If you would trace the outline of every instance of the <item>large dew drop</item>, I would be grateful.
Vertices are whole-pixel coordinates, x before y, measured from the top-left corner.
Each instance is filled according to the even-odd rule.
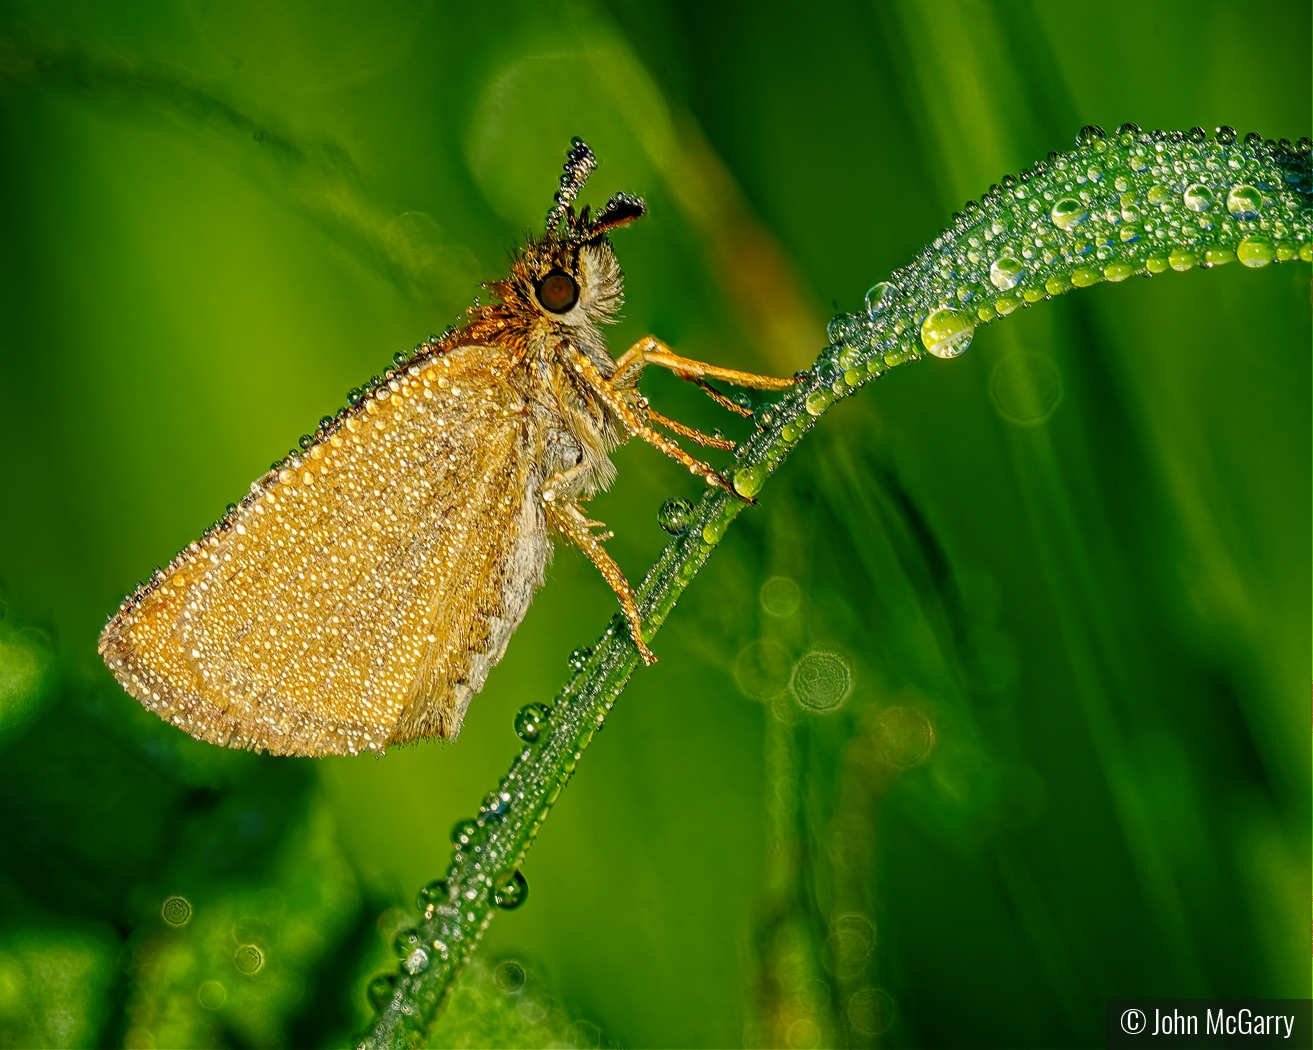
[[[970,317],[962,311],[947,306],[932,312],[921,325],[921,341],[930,354],[943,359],[950,359],[960,355],[969,348],[974,332],[974,324]]]
[[[878,282],[868,290],[865,297],[866,309],[869,316],[874,319],[887,310],[891,305],[897,292],[897,287],[890,282]]]
[[[498,876],[493,883],[493,900],[496,906],[504,910],[513,910],[519,907],[527,900],[528,892],[527,880],[517,868],[512,872]]]
[[[658,523],[662,529],[670,535],[677,536],[682,535],[687,529],[690,522],[693,510],[692,504],[688,501],[683,499],[669,499],[664,502],[658,512]]]
[[[1198,184],[1192,184],[1183,192],[1183,202],[1188,209],[1195,212],[1203,212],[1209,209],[1214,201],[1212,195],[1206,186]]]
[[[1230,189],[1227,196],[1226,203],[1229,212],[1236,218],[1242,220],[1251,220],[1257,218],[1262,206],[1262,194],[1257,188],[1246,184],[1238,184]]]
[[[990,279],[994,286],[1003,291],[1010,290],[1020,282],[1025,273],[1025,268],[1023,264],[1010,256],[1003,256],[994,262],[990,268]]]
[[[1054,224],[1064,231],[1068,231],[1074,228],[1088,217],[1088,210],[1082,202],[1075,198],[1066,197],[1058,200],[1053,206],[1050,215]]]
[[[521,708],[514,718],[514,729],[517,735],[527,743],[532,743],[538,739],[550,714],[550,709],[541,703],[530,703]]]

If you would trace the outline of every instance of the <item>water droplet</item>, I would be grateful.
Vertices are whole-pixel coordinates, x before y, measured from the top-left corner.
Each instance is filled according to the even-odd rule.
[[[398,980],[398,975],[394,973],[377,975],[369,983],[367,987],[367,996],[372,1007],[377,1012],[385,1008],[393,998]]]
[[[960,355],[970,346],[974,332],[974,323],[968,314],[952,307],[944,307],[929,314],[921,326],[921,342],[931,354],[942,359],[950,359]]]
[[[443,879],[435,879],[426,884],[417,893],[417,907],[422,912],[427,912],[431,907],[450,903],[450,890],[449,883]]]
[[[582,671],[592,654],[592,649],[586,646],[581,646],[572,651],[568,659],[568,665],[572,671],[577,673]]]
[[[1179,248],[1173,250],[1169,255],[1169,264],[1173,270],[1180,272],[1186,271],[1190,269],[1196,264],[1197,260],[1195,254],[1190,251]]]
[[[512,959],[499,962],[493,972],[493,981],[498,990],[506,995],[516,995],[522,991],[527,981],[527,973],[524,966],[519,962]]]
[[[658,512],[658,524],[664,531],[673,536],[680,536],[686,531],[690,523],[693,511],[693,506],[689,501],[682,499],[668,499],[662,505]]]
[[[827,388],[821,388],[809,394],[804,403],[805,410],[809,415],[820,416],[834,400],[832,393]]]
[[[483,801],[480,808],[480,822],[484,824],[502,819],[509,808],[512,796],[504,790],[490,792]]]
[[[1071,231],[1088,217],[1088,210],[1080,200],[1072,197],[1063,197],[1053,205],[1050,215],[1054,224],[1064,231]]]
[[[522,707],[517,713],[514,719],[514,729],[517,735],[526,742],[531,743],[538,739],[550,715],[551,709],[542,703],[531,703]]]
[[[1226,203],[1228,211],[1236,218],[1242,220],[1251,220],[1257,218],[1262,206],[1262,194],[1257,188],[1246,184],[1239,184],[1232,187],[1228,193]]]
[[[1020,352],[1003,357],[993,368],[989,383],[990,397],[998,414],[1011,422],[1027,426],[1039,425],[1050,417],[1062,398],[1063,389],[1060,371],[1046,356],[1028,352]]]
[[[1272,262],[1276,256],[1276,250],[1270,238],[1261,234],[1254,234],[1244,238],[1237,247],[1236,253],[1237,257],[1246,267],[1255,268],[1261,268]]]
[[[261,948],[255,944],[247,943],[239,946],[234,953],[233,960],[235,968],[241,973],[248,976],[252,976],[259,973],[265,966],[265,955]]]
[[[161,908],[161,915],[165,922],[171,926],[180,927],[187,925],[191,920],[193,909],[189,901],[184,897],[175,895],[165,899]]]
[[[760,491],[766,479],[766,469],[764,464],[755,464],[735,471],[732,481],[735,491],[746,498],[752,498]]]
[[[1188,209],[1195,212],[1203,212],[1209,209],[1213,202],[1213,196],[1207,187],[1199,184],[1192,184],[1186,188],[1182,196],[1183,202]]]
[[[418,946],[403,960],[402,967],[406,972],[412,975],[421,973],[428,969],[430,962],[430,955],[424,946]]]
[[[401,929],[395,936],[392,944],[393,952],[398,958],[405,959],[417,948],[422,947],[424,943],[416,927]]]
[[[989,278],[996,288],[1003,291],[1009,290],[1016,286],[1022,279],[1026,271],[1025,265],[1010,256],[1004,256],[994,261],[990,268]]]
[[[769,701],[782,694],[787,690],[792,672],[792,659],[783,645],[773,639],[760,639],[750,643],[741,650],[736,658],[733,670],[736,682],[743,693],[750,698],[759,701]]]
[[[837,652],[821,649],[813,649],[804,654],[794,665],[791,684],[799,703],[816,713],[826,713],[836,710],[851,693],[853,683],[851,670],[846,660]]]
[[[528,895],[528,886],[527,881],[521,872],[517,869],[509,873],[503,873],[495,878],[493,884],[493,900],[497,907],[507,910],[513,910],[523,905]]]
[[[866,294],[865,299],[867,313],[874,320],[889,309],[898,292],[897,286],[890,282],[884,281],[873,285]]]
[[[467,819],[457,822],[454,826],[451,833],[451,841],[454,848],[459,850],[466,848],[476,841],[479,836],[480,828],[476,820]]]
[[[197,1000],[203,1009],[214,1011],[222,1008],[226,1002],[228,995],[226,988],[222,983],[216,980],[207,980],[200,985],[197,991]]]
[[[1102,273],[1097,269],[1090,267],[1080,267],[1072,272],[1071,279],[1073,286],[1079,288],[1089,287],[1103,280]]]
[[[764,611],[769,615],[781,618],[791,616],[798,610],[801,600],[801,593],[798,585],[791,577],[775,576],[768,579],[761,588],[759,598]]]

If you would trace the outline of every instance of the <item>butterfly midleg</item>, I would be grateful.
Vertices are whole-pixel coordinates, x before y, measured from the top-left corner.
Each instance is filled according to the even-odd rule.
[[[650,665],[658,660],[644,642],[641,635],[642,623],[632,588],[624,574],[605,549],[599,536],[594,535],[591,529],[602,524],[589,520],[576,499],[557,499],[543,502],[547,517],[558,530],[584,551],[600,572],[617,597],[630,628],[631,635],[644,662]]]
[[[617,361],[613,380],[619,386],[626,386],[626,373],[638,364],[651,364],[666,368],[682,378],[692,381],[699,379],[718,379],[738,386],[764,390],[784,390],[799,382],[795,377],[786,378],[772,377],[721,367],[679,356],[654,336],[645,336],[623,353]]]
[[[663,427],[706,447],[711,447],[731,452],[737,444],[731,440],[706,434],[697,429],[665,416],[649,407],[645,410],[648,419]]]
[[[630,435],[638,437],[688,468],[694,475],[703,477],[710,484],[718,485],[732,494],[738,495],[727,480],[712,466],[691,456],[673,441],[649,427],[631,401],[632,392],[628,397],[613,386],[586,355],[570,346],[567,351],[571,365],[577,373],[618,418]]]

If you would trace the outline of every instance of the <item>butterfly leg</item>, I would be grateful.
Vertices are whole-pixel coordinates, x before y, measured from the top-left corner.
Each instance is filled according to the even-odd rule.
[[[576,372],[619,419],[630,435],[638,437],[688,468],[691,473],[704,478],[708,484],[719,486],[734,495],[738,495],[725,477],[708,464],[690,455],[673,441],[650,427],[634,403],[634,392],[617,390],[586,355],[570,346],[567,350],[570,365]]]
[[[555,499],[544,503],[547,517],[557,529],[580,548],[591,560],[616,595],[628,623],[631,635],[644,662],[650,665],[658,660],[642,639],[642,622],[632,588],[622,571],[603,546],[602,538],[592,533],[592,528],[602,525],[587,518],[576,499]]]
[[[706,434],[697,429],[665,416],[648,406],[645,412],[647,418],[658,425],[676,434],[687,438],[701,445],[731,452],[736,446],[735,442],[725,438]]]
[[[782,378],[765,376],[721,367],[679,356],[654,336],[646,336],[625,351],[617,361],[613,382],[621,388],[632,383],[628,381],[631,370],[650,364],[666,368],[682,378],[693,381],[710,392],[705,384],[707,379],[717,379],[737,386],[765,390],[784,390],[798,383],[797,377]]]

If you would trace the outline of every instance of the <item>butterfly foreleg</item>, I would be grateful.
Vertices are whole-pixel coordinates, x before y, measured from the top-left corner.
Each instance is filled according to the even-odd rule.
[[[796,377],[781,378],[765,376],[733,369],[724,368],[677,355],[667,346],[653,336],[645,336],[624,352],[617,361],[613,381],[619,387],[631,385],[634,380],[630,378],[636,370],[641,371],[643,366],[650,364],[668,369],[681,378],[692,381],[711,394],[705,380],[717,379],[737,386],[765,390],[785,390],[799,381]]]

